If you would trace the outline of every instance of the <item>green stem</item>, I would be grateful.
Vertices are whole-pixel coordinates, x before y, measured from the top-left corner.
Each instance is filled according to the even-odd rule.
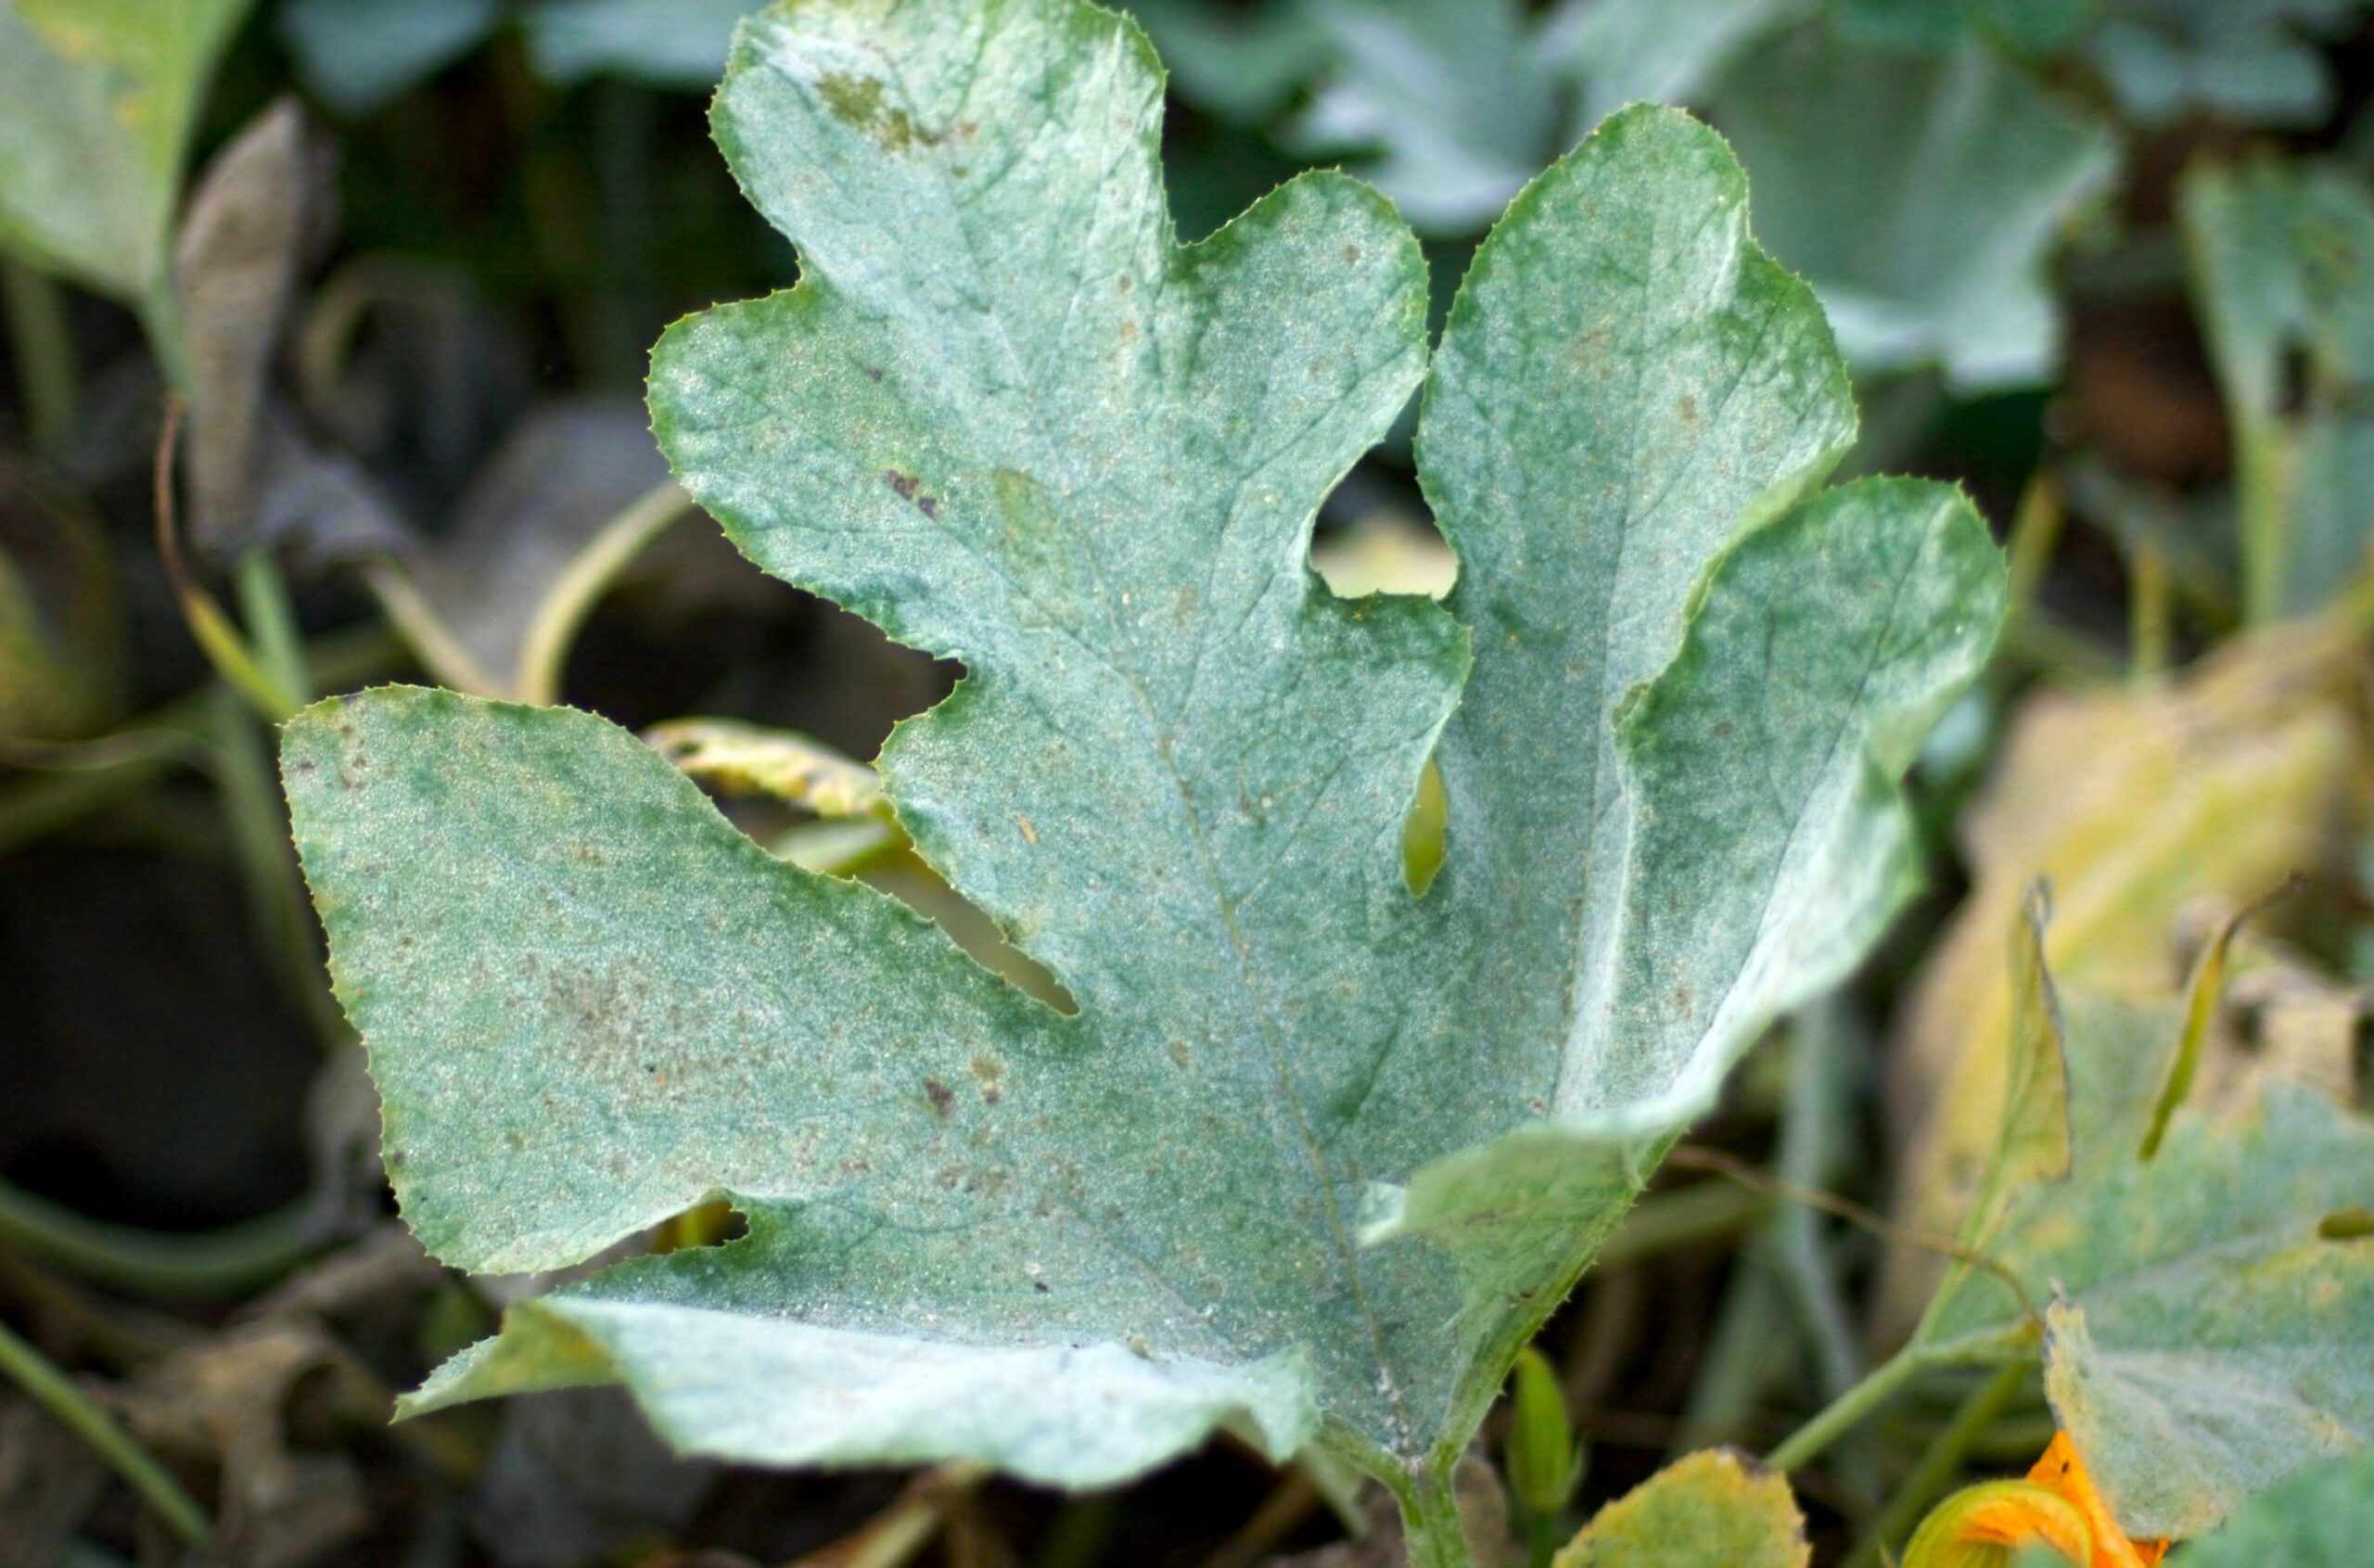
[[[242,620],[249,633],[262,666],[297,708],[311,700],[313,693],[306,663],[305,650],[286,577],[269,547],[260,543],[249,547],[239,558],[234,573]]]
[[[147,1295],[177,1299],[217,1299],[233,1296],[279,1277],[319,1248],[328,1237],[318,1201],[307,1198],[253,1219],[206,1232],[158,1232],[96,1221],[42,1197],[0,1181],[0,1243],[93,1282]]]
[[[1528,1568],[1551,1568],[1564,1537],[1559,1522],[1554,1516],[1536,1515],[1527,1518],[1526,1526]]]
[[[467,695],[499,698],[513,696],[511,690],[483,667],[434,609],[413,577],[401,566],[390,560],[380,560],[366,567],[363,577],[389,621],[428,674],[440,683]]]
[[[211,763],[202,741],[187,745],[204,727],[210,691],[226,689],[211,685],[174,699],[138,717],[109,736],[67,748],[91,760],[62,763],[54,774],[0,785],[0,854],[40,839],[150,787],[178,765]],[[402,649],[383,627],[372,626],[324,637],[311,648],[309,662],[325,686],[339,690],[382,672],[401,659]],[[45,766],[2,759],[13,765]]]
[[[0,854],[40,840],[83,818],[146,790],[167,775],[177,764],[170,757],[153,756],[102,771],[70,772],[27,780],[0,790]]]
[[[1915,1341],[1875,1368],[1806,1422],[1767,1456],[1768,1465],[1786,1472],[1803,1467],[1895,1396],[1915,1374],[1937,1361],[1934,1354]]]
[[[135,1441],[64,1373],[5,1325],[0,1325],[0,1369],[36,1403],[100,1454],[190,1548],[203,1547],[212,1532],[207,1515],[156,1458]]]
[[[537,607],[521,647],[513,683],[519,700],[542,707],[557,702],[568,652],[587,616],[629,564],[656,536],[693,508],[691,499],[672,479],[655,487],[611,518],[568,565]]]
[[[2043,580],[2064,529],[2066,511],[2060,484],[2049,468],[2039,467],[2023,491],[2010,527],[2006,548],[2008,574],[2007,618],[2023,616],[2035,603]]]
[[[2006,1363],[1970,1395],[1888,1498],[1877,1522],[1848,1561],[1845,1568],[1878,1568],[1888,1549],[1908,1535],[1934,1499],[1944,1492],[1972,1443],[1991,1425],[2024,1386],[2031,1367],[2023,1360]]]
[[[1408,1568],[1473,1568],[1474,1561],[1450,1474],[1453,1464],[1428,1467],[1396,1492],[1402,1518]]]
[[[286,809],[272,760],[270,734],[232,694],[218,688],[210,694],[208,721],[213,746],[216,797],[247,899],[255,936],[287,999],[308,1017],[324,1041],[336,1042],[347,1038],[343,1017],[323,983],[314,926],[295,859]]]
[[[20,261],[0,261],[0,293],[4,293],[10,345],[33,449],[45,454],[56,454],[73,430],[80,396],[81,375],[71,331],[56,282]]]
[[[2130,559],[2130,679],[2136,685],[2147,687],[2164,674],[2172,662],[2173,632],[2173,596],[2165,553],[2160,542],[2147,532],[2133,542]]]
[[[2285,595],[2291,504],[2291,448],[2281,421],[2274,416],[2242,415],[2235,421],[2235,480],[2240,548],[2244,624],[2262,626],[2280,618]]]

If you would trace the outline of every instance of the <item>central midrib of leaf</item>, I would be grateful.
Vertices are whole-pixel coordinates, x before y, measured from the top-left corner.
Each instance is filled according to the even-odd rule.
[[[1079,644],[1121,679],[1139,716],[1145,742],[1170,784],[1172,802],[1229,946],[1232,972],[1270,1061],[1277,1093],[1291,1120],[1328,1225],[1328,1239],[1343,1274],[1401,1433],[1414,1432],[1375,1315],[1367,1299],[1357,1246],[1346,1218],[1327,1157],[1292,1081],[1283,1030],[1254,971],[1251,950],[1190,788],[1176,764],[1173,741],[1147,695],[1139,649],[1117,606],[1122,602],[1091,531],[1081,527],[1066,503],[1079,483],[1053,436],[1046,412],[1047,394],[1015,344],[1002,295],[984,273],[971,219],[944,164],[934,163],[938,187],[971,272],[971,293],[987,303],[982,315],[992,327],[1014,380],[1029,409],[1037,452],[1028,473],[1056,476],[1062,482],[1053,512],[1065,519],[1071,547],[1090,565],[1111,650],[1098,650],[1082,636]],[[1193,703],[1194,682],[1202,668],[1201,638],[1180,699],[1182,710]],[[976,71],[959,100],[959,117],[970,107]],[[904,99],[913,96],[894,64],[888,73]],[[1176,258],[1165,245],[1163,282]],[[894,779],[887,791],[895,805],[900,795]]]

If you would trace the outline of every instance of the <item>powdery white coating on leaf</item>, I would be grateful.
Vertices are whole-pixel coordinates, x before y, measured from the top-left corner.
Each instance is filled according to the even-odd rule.
[[[1135,27],[1074,0],[810,0],[746,23],[714,111],[719,140],[753,202],[802,248],[798,287],[681,322],[654,352],[654,426],[684,483],[756,562],[968,669],[956,694],[893,735],[881,772],[916,847],[1078,1000],[1071,1016],[1023,998],[889,899],[769,860],[650,749],[592,717],[398,690],[320,707],[288,727],[284,772],[342,996],[369,1044],[405,1217],[439,1256],[479,1269],[558,1267],[716,1192],[749,1217],[741,1241],[628,1263],[537,1301],[431,1385],[435,1402],[589,1379],[622,1379],[675,1442],[751,1460],[976,1457],[1058,1484],[1103,1484],[1231,1425],[1276,1456],[1313,1439],[1381,1474],[1455,1459],[1493,1395],[1510,1346],[1550,1311],[1643,1179],[1654,1146],[1782,1002],[1839,972],[1874,932],[1908,879],[1894,780],[1927,717],[1976,669],[1997,611],[2000,572],[1981,525],[1947,490],[1882,481],[1780,515],[1847,439],[1844,375],[1809,300],[1745,242],[1737,170],[1712,134],[1670,110],[1626,114],[1519,201],[1456,313],[1427,458],[1462,495],[1459,614],[1423,601],[1334,598],[1307,565],[1318,502],[1390,423],[1423,374],[1425,274],[1410,232],[1373,192],[1334,174],[1295,179],[1206,242],[1179,248],[1161,203],[1158,68]],[[1461,726],[1526,747],[1462,741],[1449,869],[1423,900],[1402,880],[1401,826],[1473,663]],[[1462,1253],[1412,1222],[1359,1232],[1450,1155],[1479,1203],[1524,1197]],[[1474,421],[1506,432],[1507,496],[1473,484]],[[1662,887],[1706,909],[1679,946],[1644,898]],[[1535,749],[1609,770],[1579,795],[1535,769]],[[1485,1144],[1530,1125],[1545,1160]],[[1619,549],[1576,542],[1628,516]]]
[[[2374,1451],[2309,1467],[2253,1499],[2211,1538],[2181,1549],[2171,1561],[2171,1568],[2357,1568],[2365,1560],[2368,1541],[2374,1540]]]
[[[2302,1466],[2374,1447],[2374,1238],[2320,1234],[2321,1220],[2374,1194],[2374,1129],[2311,1091],[2278,1086],[2257,1115],[2237,1128],[2183,1116],[2150,1166],[2103,1184],[2074,1216],[2101,1256],[2090,1268],[2058,1256],[2021,1258],[2023,1269],[2066,1268],[2070,1298],[2048,1310],[2047,1393],[2115,1513],[2131,1535],[2178,1537],[2204,1535],[2249,1498]]]
[[[1118,1483],[1197,1443],[1216,1426],[1232,1426],[1270,1454],[1290,1454],[1311,1438],[1318,1424],[1308,1381],[1292,1358],[1232,1367],[1183,1357],[1155,1358],[1115,1344],[996,1348],[836,1330],[765,1316],[633,1300],[577,1299],[554,1317],[534,1302],[513,1310],[504,1337],[449,1364],[402,1411],[420,1415],[458,1400],[622,1377],[643,1395],[661,1433],[679,1449],[770,1464],[893,1463],[963,1452],[1026,1479],[1079,1486]]]

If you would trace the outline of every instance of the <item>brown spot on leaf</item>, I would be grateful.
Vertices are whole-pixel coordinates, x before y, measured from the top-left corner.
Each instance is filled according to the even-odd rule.
[[[944,1121],[951,1115],[954,1105],[954,1095],[947,1086],[935,1078],[925,1078],[923,1087],[934,1115]]]
[[[816,89],[830,114],[852,129],[874,139],[887,150],[902,153],[918,143],[927,146],[936,145],[939,138],[919,130],[906,110],[886,103],[884,84],[878,80],[835,72],[819,77]]]
[[[2325,1216],[2318,1224],[2317,1232],[2320,1239],[2332,1242],[2353,1241],[2374,1237],[2374,1212],[2361,1205],[2352,1205]]]
[[[939,514],[940,499],[922,490],[920,480],[915,477],[895,468],[887,468],[882,472],[885,481],[894,492],[915,506],[927,517],[937,520]]]
[[[1684,425],[1696,426],[1701,422],[1699,411],[1694,399],[1687,395],[1679,397],[1677,406],[1677,414]]]

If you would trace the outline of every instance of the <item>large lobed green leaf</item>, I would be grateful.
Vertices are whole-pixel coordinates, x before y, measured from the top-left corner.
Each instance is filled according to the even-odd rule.
[[[41,265],[138,306],[162,310],[170,232],[192,121],[213,61],[247,11],[250,0],[0,0],[0,243]]]
[[[969,669],[958,691],[885,747],[885,786],[919,850],[1064,984],[1074,1013],[1027,999],[885,897],[772,860],[634,738],[590,716],[395,689],[322,705],[288,726],[283,759],[300,847],[386,1105],[388,1161],[409,1223],[438,1256],[476,1270],[556,1268],[720,1192],[749,1218],[740,1242],[625,1263],[527,1305],[416,1396],[414,1409],[517,1388],[621,1379],[681,1446],[777,1462],[970,1456],[1066,1485],[1127,1475],[1229,1423],[1275,1455],[1318,1440],[1401,1489],[1442,1485],[1515,1347],[1564,1293],[1668,1139],[1772,1014],[1851,964],[1913,879],[1895,779],[1930,719],[1978,669],[2000,606],[1998,559],[1968,504],[1941,486],[1870,481],[1801,501],[1852,437],[1844,375],[1809,294],[1750,243],[1740,171],[1713,134],[1669,110],[1621,114],[1527,190],[1481,252],[1450,321],[1422,427],[1426,479],[1465,573],[1451,601],[1334,598],[1308,568],[1314,510],[1423,378],[1425,277],[1413,238],[1381,198],[1341,175],[1305,175],[1197,246],[1175,244],[1159,187],[1159,69],[1135,26],[1076,0],[810,0],[746,22],[713,112],[718,139],[755,205],[801,248],[798,287],[681,322],[655,351],[651,398],[658,438],[687,486],[758,564]],[[1404,884],[1401,829],[1430,753],[1450,798],[1449,861],[1424,898]]]

